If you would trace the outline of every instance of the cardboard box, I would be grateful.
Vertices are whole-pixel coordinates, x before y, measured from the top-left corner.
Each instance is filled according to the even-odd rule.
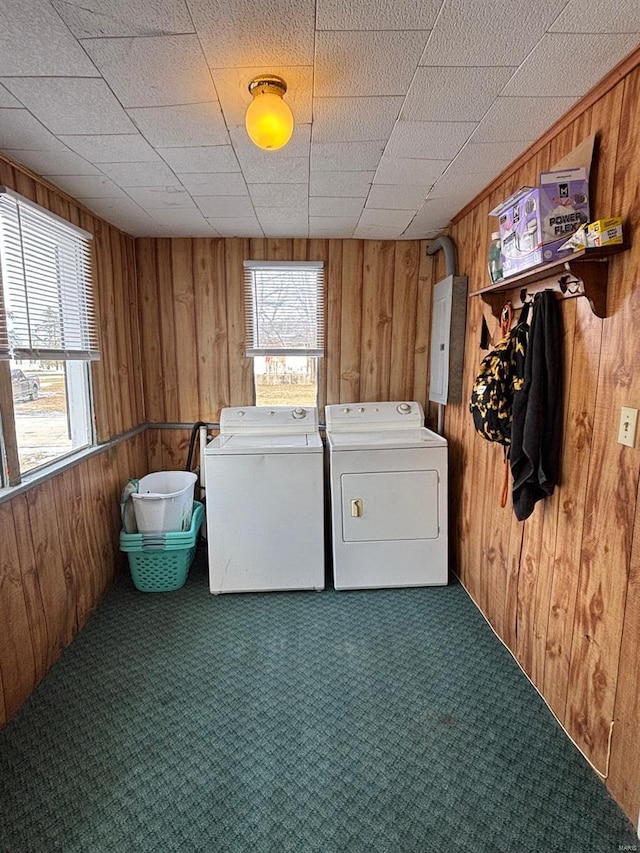
[[[569,235],[573,233],[581,226],[589,222],[589,189],[587,175],[584,167],[540,174],[540,196],[543,250],[543,262],[550,262],[567,255],[559,251],[560,246],[565,243]]]
[[[621,217],[610,217],[612,218],[598,220],[588,225],[586,230],[587,244],[588,247],[597,247],[609,245],[623,244],[622,223]]]
[[[498,220],[502,251],[503,274],[505,278],[516,273],[542,263],[542,234],[538,188],[523,187],[491,211],[490,215],[497,216]]]
[[[505,277],[562,257],[559,248],[578,227],[589,221],[589,207],[588,184],[585,168],[579,168],[541,174],[539,188],[523,187],[491,211],[490,215],[498,217],[502,249],[503,272]]]

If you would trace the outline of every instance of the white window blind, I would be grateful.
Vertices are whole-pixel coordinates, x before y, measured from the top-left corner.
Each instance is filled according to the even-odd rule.
[[[324,355],[324,271],[322,262],[286,262],[244,261],[246,337],[246,356],[280,355],[319,356]]]
[[[0,256],[2,279],[2,303],[0,307],[0,359],[94,360],[99,358],[97,334],[93,305],[90,242],[92,235],[58,217],[10,190],[0,186]]]

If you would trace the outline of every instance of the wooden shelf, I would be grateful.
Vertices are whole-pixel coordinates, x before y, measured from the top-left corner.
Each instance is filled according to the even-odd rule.
[[[495,317],[499,319],[501,310],[506,300],[504,294],[511,293],[509,298],[514,309],[522,307],[524,301],[542,290],[551,289],[555,291],[559,299],[586,296],[594,314],[603,319],[606,315],[606,302],[608,278],[609,257],[628,249],[627,245],[619,244],[610,246],[582,249],[553,262],[537,266],[470,293],[469,298],[479,296],[489,305]]]

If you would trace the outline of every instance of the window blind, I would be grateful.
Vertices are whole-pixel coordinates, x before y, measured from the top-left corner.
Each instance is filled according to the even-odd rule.
[[[6,188],[0,187],[0,266],[2,277],[0,313],[0,359],[94,360],[99,358],[97,333],[92,295],[91,234],[71,224]]]
[[[322,262],[286,262],[244,261],[245,318],[246,322],[246,356],[278,355],[322,356],[324,352],[324,270]]]

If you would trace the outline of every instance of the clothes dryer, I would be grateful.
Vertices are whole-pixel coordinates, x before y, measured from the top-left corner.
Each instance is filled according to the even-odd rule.
[[[425,428],[423,411],[419,402],[380,402],[332,405],[325,407],[329,457],[334,587],[339,590],[371,588],[443,585],[448,581],[447,443],[444,438]]]
[[[319,590],[324,588],[325,559],[324,553],[323,445],[319,434],[317,408],[240,407],[222,409],[219,434],[205,448],[205,476],[207,500],[207,530],[210,588],[211,593],[289,590]]]

